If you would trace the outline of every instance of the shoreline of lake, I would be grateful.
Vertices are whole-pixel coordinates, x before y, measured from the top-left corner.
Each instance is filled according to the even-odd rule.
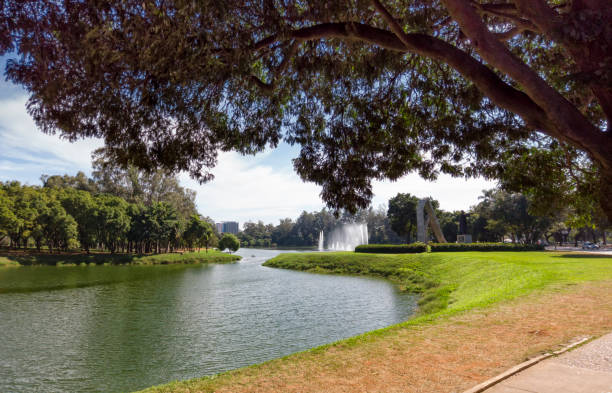
[[[43,385],[46,392],[131,391],[166,382],[216,374],[281,357],[403,321],[411,317],[416,309],[416,296],[400,291],[391,283],[379,278],[321,275],[264,267],[263,262],[277,255],[279,251],[244,249],[237,252],[243,258],[241,263],[149,266],[110,265],[61,267],[47,266],[0,270],[0,286],[6,293],[0,293],[0,328],[5,334],[0,350],[5,355],[1,371],[0,391],[37,392]]]
[[[421,315],[401,323],[372,331],[259,364],[215,375],[150,387],[139,393],[166,393],[187,391],[278,392],[303,392],[363,390],[367,385],[357,385],[369,375],[395,375],[398,362],[411,364],[418,385],[425,392],[441,392],[467,388],[499,372],[501,364],[508,367],[548,347],[562,344],[569,339],[568,334],[602,334],[612,321],[612,317],[601,319],[597,313],[612,315],[612,301],[601,303],[601,296],[612,290],[612,258],[548,252],[455,252],[408,255],[359,255],[352,253],[320,253],[284,254],[266,262],[267,266],[315,273],[363,275],[372,275],[386,278],[405,289],[420,292]],[[456,385],[437,385],[428,379],[433,374],[427,363],[432,351],[443,351],[448,367],[432,372],[454,380]],[[495,357],[475,379],[465,378],[462,372],[474,355],[481,359]],[[377,391],[398,390],[398,378],[376,378]],[[571,313],[559,313],[555,305],[573,303],[577,305]],[[464,346],[467,359],[458,363],[447,363],[458,352]],[[544,340],[529,333],[558,329]],[[504,326],[530,327],[525,331],[513,333]],[[521,342],[519,348],[503,346],[507,342]],[[581,308],[594,310],[584,316]],[[391,361],[389,353],[401,352]],[[516,323],[504,324],[514,317]],[[486,352],[495,346],[493,354]],[[499,338],[505,336],[500,347]]]
[[[242,258],[238,255],[225,253],[217,250],[209,249],[208,252],[202,250],[198,252],[147,254],[142,255],[138,254],[117,253],[113,254],[107,253],[98,253],[94,252],[88,254],[84,252],[66,253],[59,253],[57,254],[31,251],[21,252],[19,250],[7,252],[0,252],[0,267],[33,266],[75,266],[98,265],[155,265],[178,264],[217,263],[230,263],[238,261]]]

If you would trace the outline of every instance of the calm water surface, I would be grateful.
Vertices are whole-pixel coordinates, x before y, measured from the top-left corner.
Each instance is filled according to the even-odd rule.
[[[236,264],[213,265],[51,267],[25,267],[0,270],[0,392],[127,392],[166,382],[212,374],[268,360],[406,320],[415,310],[415,297],[398,291],[390,284],[382,280],[357,277],[322,275],[268,268],[260,265],[281,251],[241,249],[242,261]]]

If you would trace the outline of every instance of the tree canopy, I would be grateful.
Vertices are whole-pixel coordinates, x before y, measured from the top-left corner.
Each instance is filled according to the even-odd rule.
[[[17,55],[7,63],[7,77],[30,90],[29,111],[43,131],[75,139],[86,136],[104,137],[107,154],[123,165],[186,171],[204,181],[209,180],[219,149],[255,153],[282,140],[302,146],[293,166],[302,178],[322,185],[322,197],[332,209],[366,207],[372,198],[371,179],[396,179],[414,170],[430,180],[440,173],[462,176],[480,175],[504,179],[515,188],[538,183],[532,179],[549,167],[580,171],[573,181],[553,191],[571,194],[590,186],[589,197],[612,219],[612,25],[612,3],[608,0],[432,0],[331,2],[320,0],[299,1],[137,0],[83,1],[4,0],[0,9],[0,52]],[[529,161],[542,165],[518,178],[514,164]],[[564,161],[539,160],[541,151],[564,152]]]
[[[238,238],[234,235],[230,233],[225,233],[221,239],[219,241],[218,246],[219,250],[223,250],[228,249],[231,253],[233,250],[233,252],[237,251],[240,247],[240,242]]]
[[[398,193],[397,195],[389,200],[389,203],[387,215],[389,219],[391,227],[395,233],[406,238],[407,242],[410,243],[417,231],[417,216],[416,211],[418,203],[418,198],[409,194]]]

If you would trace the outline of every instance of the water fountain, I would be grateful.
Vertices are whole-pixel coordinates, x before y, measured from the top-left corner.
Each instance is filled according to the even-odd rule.
[[[323,251],[324,249],[324,235],[322,230],[321,229],[319,236],[318,245],[318,249],[319,251]]]
[[[343,224],[343,225],[335,229],[328,235],[327,242],[327,250],[338,251],[354,251],[356,246],[363,244],[368,244],[368,230],[366,224]],[[324,248],[324,236],[321,230],[319,237],[319,249],[321,252]]]

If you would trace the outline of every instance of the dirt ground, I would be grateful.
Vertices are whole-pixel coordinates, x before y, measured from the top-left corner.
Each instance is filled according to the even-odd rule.
[[[213,384],[218,392],[302,392],[417,392],[422,393],[461,392],[535,355],[559,347],[584,336],[597,336],[612,331],[612,281],[561,286],[545,294],[534,294],[483,310],[475,310],[429,324],[396,328],[385,335],[367,338],[357,345],[336,345],[319,352],[294,355],[288,359],[272,361],[258,367],[240,370],[218,378]],[[175,385],[175,391],[184,392],[210,391],[210,381],[200,387],[193,381],[187,390]]]

